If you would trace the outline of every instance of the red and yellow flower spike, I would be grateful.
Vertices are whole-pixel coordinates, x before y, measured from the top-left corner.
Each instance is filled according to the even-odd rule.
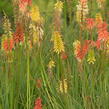
[[[89,11],[87,3],[87,0],[79,0],[79,2],[77,6],[77,10],[76,14],[77,22],[81,23],[82,22],[86,19],[86,17]]]

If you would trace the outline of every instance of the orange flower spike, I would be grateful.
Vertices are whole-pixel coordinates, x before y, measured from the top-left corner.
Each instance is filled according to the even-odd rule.
[[[27,9],[27,6],[30,6],[32,4],[32,0],[19,0],[19,9],[24,15],[24,13]]]
[[[36,99],[34,109],[42,109],[42,99],[40,97]]]
[[[89,47],[87,42],[84,42],[86,43],[82,46],[84,47],[80,47],[82,48],[78,51],[77,58],[79,58],[80,60],[84,60],[83,59],[87,53],[88,49],[88,47]]]
[[[98,30],[106,30],[108,28],[108,24],[105,22],[100,22],[97,26]]]
[[[14,47],[14,43],[13,39],[9,38],[10,39],[5,39],[3,43],[3,47],[6,52],[10,51],[11,52]]]
[[[16,28],[16,32],[14,34],[14,41],[15,43],[24,42],[24,34],[23,27],[21,23],[18,23]]]
[[[99,49],[100,49],[101,43],[101,41],[97,40],[96,43],[96,48]]]
[[[75,50],[74,53],[78,61],[82,61],[85,56],[86,55],[89,48],[89,41],[86,40],[83,46],[81,44],[79,41],[74,42],[74,46]]]
[[[103,41],[107,41],[109,38],[109,32],[106,30],[108,30],[108,26],[106,22],[100,22],[97,27],[98,29],[98,40]]]
[[[92,30],[94,28],[95,24],[95,22],[93,18],[87,18],[86,21],[86,25],[87,29]]]
[[[87,0],[80,0],[81,4],[85,4],[87,3]],[[83,6],[84,6],[85,5],[83,5]]]
[[[4,40],[3,45],[4,50],[7,51],[8,51],[8,40]]]
[[[12,37],[10,40],[10,49],[11,51],[14,47],[14,41]]]

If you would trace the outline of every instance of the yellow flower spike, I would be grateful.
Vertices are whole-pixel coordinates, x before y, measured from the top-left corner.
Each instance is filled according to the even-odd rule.
[[[95,50],[91,49],[88,54],[87,62],[90,64],[94,64],[96,60],[95,58],[94,51]]]
[[[64,44],[62,40],[60,32],[56,31],[53,33],[52,40],[54,43],[54,52],[58,53],[56,54],[60,54],[60,53],[65,51],[64,48],[65,50],[64,45]]]
[[[33,42],[34,46],[38,41],[39,43],[39,38],[37,32],[33,32]]]
[[[78,50],[79,48],[80,50],[81,44],[79,40],[77,40],[73,42],[74,51],[74,55],[77,56]]]
[[[30,31],[30,35],[31,37],[30,38],[32,42],[32,44],[36,44],[37,43],[39,38],[38,37],[38,33],[36,28],[34,24],[32,22],[29,27]]]
[[[29,32],[31,37],[30,38],[31,41],[34,46],[37,42],[38,46],[42,40],[43,40],[43,38],[44,32],[42,28],[43,27],[37,26],[33,23],[31,23],[29,27],[30,31],[31,32]]]
[[[106,45],[106,51],[108,55],[109,53],[109,40],[107,40]]]
[[[68,86],[67,79],[64,79],[60,81],[59,84],[59,91],[62,93],[67,93],[68,91]]]
[[[81,12],[77,11],[76,14],[76,18],[77,22],[81,22]]]
[[[33,21],[37,22],[41,20],[40,12],[39,11],[39,7],[35,5],[34,7],[33,5],[30,11],[30,16]]]
[[[63,8],[63,2],[59,1],[56,2],[58,3],[56,3],[54,8],[59,11],[61,12]]]
[[[68,86],[67,83],[67,79],[62,80],[64,81],[64,92],[67,93]]]
[[[13,32],[12,34],[11,24],[6,14],[4,13],[3,23],[3,27],[4,33],[7,37],[12,37]]]
[[[51,68],[55,67],[55,62],[52,60],[50,60],[48,66],[48,68],[53,69]]]
[[[59,89],[61,93],[65,92],[63,90],[63,84],[61,80],[59,83]]]

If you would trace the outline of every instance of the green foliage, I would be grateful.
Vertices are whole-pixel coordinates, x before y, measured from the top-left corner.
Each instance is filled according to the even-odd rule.
[[[12,16],[13,12],[12,1],[10,0],[0,0],[0,13],[3,13],[3,10],[8,16]]]
[[[51,42],[53,27],[54,4],[57,0],[34,0],[33,2],[38,5],[41,13],[44,19],[44,24],[43,28],[44,32],[44,37],[40,47],[37,47],[37,45],[34,45],[32,50],[29,51],[28,46],[27,48],[27,43],[23,44],[16,45],[11,54],[12,58],[12,63],[7,61],[7,54],[0,49],[0,109],[33,109],[35,102],[36,98],[41,97],[43,109],[109,109],[109,55],[105,55],[105,53],[99,50],[95,50],[96,60],[95,64],[91,65],[87,63],[87,55],[82,64],[83,69],[81,72],[81,67],[75,58],[74,53],[73,42],[79,39],[80,27],[76,20],[76,10],[77,0],[71,0],[71,8],[69,13],[68,9],[68,5],[66,4],[66,0],[62,0],[64,4],[62,16],[62,29],[61,27],[62,38],[65,44],[65,51],[69,57],[65,60],[62,60],[59,55],[55,54],[53,51],[53,45]],[[0,14],[4,10],[8,16],[12,16],[12,6],[11,1],[4,0],[0,1]],[[68,86],[68,93],[60,93],[59,90],[60,80],[65,79],[63,78],[67,78]],[[97,12],[103,12],[97,6],[96,1],[94,1],[93,4],[94,7],[89,7],[94,9],[90,11],[93,12],[89,16],[95,17]],[[50,59],[53,59],[55,62],[55,66],[52,70],[53,75],[50,74],[47,64],[48,65]],[[89,39],[89,33],[83,30],[83,39]],[[37,87],[37,80],[41,80],[42,87],[40,88]],[[96,30],[94,30],[93,35],[93,39],[95,40],[97,36]],[[67,16],[70,12],[70,18],[69,24]],[[29,36],[25,33],[25,39]],[[2,28],[1,26],[0,31],[1,33]],[[12,26],[15,27],[14,23]],[[109,18],[107,17],[106,21]],[[0,38],[0,42],[2,41]],[[104,15],[104,10],[103,13]],[[29,103],[29,108],[28,106]]]

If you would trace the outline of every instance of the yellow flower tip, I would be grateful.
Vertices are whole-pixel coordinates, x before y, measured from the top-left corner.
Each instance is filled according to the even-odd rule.
[[[107,40],[106,45],[106,53],[109,54],[109,40]]]
[[[54,8],[59,11],[61,12],[63,7],[63,2],[59,1],[56,2],[58,3],[56,3]]]
[[[91,49],[88,54],[88,57],[87,62],[90,64],[94,64],[96,60],[95,57],[94,52],[95,51]]]
[[[56,52],[57,54],[61,54],[60,53],[65,51],[64,44],[62,40],[61,35],[59,32],[56,31],[53,33],[52,40],[54,43],[54,52]]]
[[[50,69],[54,67],[55,67],[55,62],[52,60],[50,60],[48,65],[48,69],[49,67]]]
[[[68,86],[67,79],[62,79],[64,80],[59,81],[59,92],[63,93],[67,93],[68,91]]]
[[[32,6],[30,12],[30,17],[33,21],[37,22],[43,19],[42,18],[40,15],[39,8],[36,4],[35,6]]]
[[[89,59],[86,61],[90,64],[94,64],[96,60],[95,58],[90,58],[92,59]]]
[[[80,41],[78,40],[77,40],[73,42],[73,47],[75,47],[79,45],[80,45]]]

